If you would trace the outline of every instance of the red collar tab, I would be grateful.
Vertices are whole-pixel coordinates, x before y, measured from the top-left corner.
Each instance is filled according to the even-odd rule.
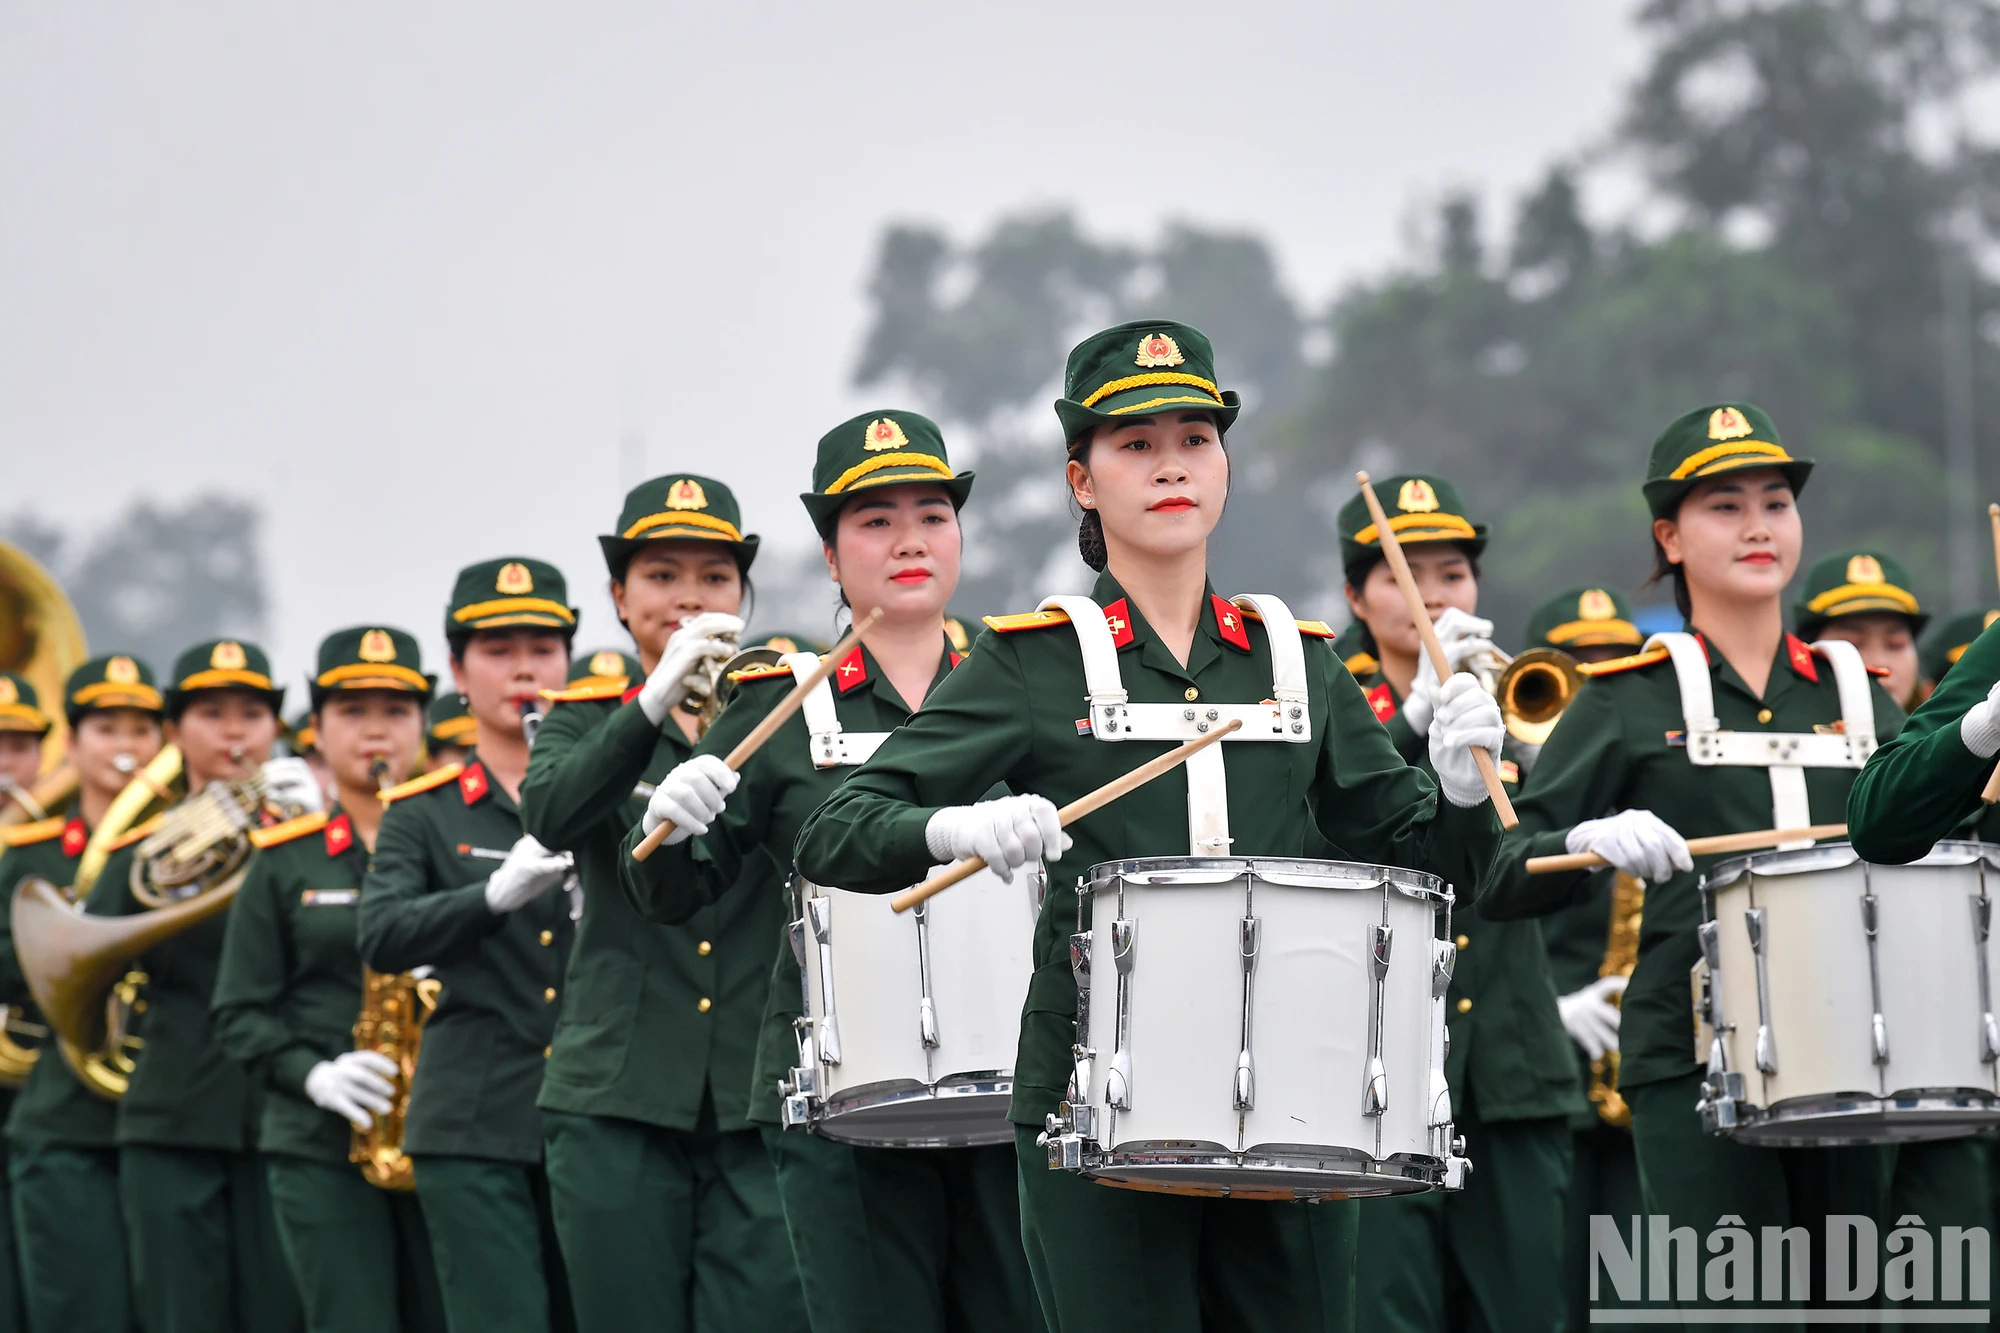
[[[1794,635],[1787,634],[1785,638],[1788,659],[1793,670],[1802,677],[1813,683],[1818,683],[1818,672],[1815,657],[1810,647]]]
[[[1105,621],[1112,634],[1114,647],[1121,650],[1131,645],[1135,640],[1128,599],[1122,598],[1104,608]]]
[[[475,761],[463,770],[459,776],[458,781],[465,805],[473,805],[486,796],[491,788],[482,763]]]
[[[1218,595],[1211,594],[1212,608],[1220,635],[1229,644],[1247,653],[1251,648],[1243,613],[1232,603]]]
[[[349,817],[344,812],[330,820],[323,829],[326,851],[329,856],[338,856],[351,848],[355,841]]]
[[[65,856],[71,858],[80,857],[88,842],[88,831],[80,817],[73,816],[65,824],[62,835],[62,849]]]
[[[1710,666],[1714,666],[1714,657],[1704,636],[1699,632],[1694,632],[1694,638],[1704,655],[1704,659]]]
[[[835,669],[834,678],[840,693],[844,694],[866,682],[868,676],[862,649],[857,645]]]
[[[633,702],[644,688],[644,681],[625,691],[620,697],[621,704]]]
[[[962,654],[955,650],[950,650],[948,656],[948,667],[955,669],[964,659]]]
[[[1385,680],[1366,692],[1366,699],[1378,720],[1385,723],[1396,715],[1397,707],[1392,688]]]

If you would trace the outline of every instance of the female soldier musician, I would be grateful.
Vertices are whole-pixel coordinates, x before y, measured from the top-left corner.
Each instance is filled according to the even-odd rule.
[[[52,1046],[45,1042],[7,1118],[8,1164],[22,1303],[29,1330],[127,1330],[133,1322],[124,1222],[120,1212],[115,1141],[116,1105],[86,1089]],[[63,688],[78,783],[77,803],[68,817],[0,831],[0,901],[9,901],[21,880],[36,874],[71,892],[84,847],[120,791],[159,752],[164,702],[149,666],[129,656],[107,654],[74,669]],[[6,938],[7,983],[17,1002],[26,1003],[26,988],[11,946],[11,930],[0,926]]]
[[[426,710],[425,748],[427,753],[426,772],[453,765],[462,766],[477,744],[477,720],[470,715],[463,696],[453,687],[430,702]]]
[[[1856,747],[1806,749],[1827,767],[1768,763],[1775,750],[1760,743],[1730,747],[1732,737],[1843,731],[1848,737],[1893,736],[1902,716],[1886,692],[1870,688],[1858,654],[1843,643],[1819,653],[1783,631],[1783,592],[1798,564],[1803,532],[1794,499],[1813,465],[1786,452],[1768,415],[1751,405],[1721,404],[1692,411],[1670,424],[1653,446],[1644,491],[1652,512],[1657,577],[1669,578],[1691,634],[1665,637],[1645,653],[1584,668],[1591,678],[1563,716],[1535,765],[1479,911],[1500,920],[1542,914],[1569,903],[1589,872],[1529,876],[1526,858],[1546,853],[1593,852],[1648,884],[1638,962],[1622,1002],[1620,1086],[1630,1110],[1647,1211],[1704,1232],[1727,1214],[1749,1227],[1805,1225],[1817,1236],[1827,1212],[1881,1215],[1890,1155],[1874,1148],[1755,1149],[1705,1132],[1696,1108],[1704,1087],[1692,1036],[1689,973],[1699,954],[1697,876],[1684,837],[1838,821],[1858,762]],[[1856,715],[1843,715],[1843,696],[1867,701]],[[1717,765],[1716,754],[1757,759]]]
[[[1335,1327],[1349,1316],[1354,1207],[1182,1197],[1104,1187],[1051,1168],[1037,1139],[1071,1075],[1077,1001],[1068,953],[1077,875],[1096,862],[1191,852],[1186,778],[1169,775],[1061,831],[1055,807],[1120,776],[1161,748],[1140,742],[1127,754],[1083,734],[1076,712],[1087,691],[1077,641],[1061,615],[1002,618],[904,726],[806,822],[796,849],[800,872],[815,882],[885,893],[919,881],[935,863],[979,854],[1004,875],[1046,857],[1051,889],[1036,932],[1036,968],[1025,1007],[1012,1106],[1028,1261],[1050,1326],[1063,1331]],[[1230,467],[1222,436],[1239,411],[1236,394],[1217,391],[1209,340],[1188,326],[1151,320],[1103,331],[1071,351],[1059,413],[1068,445],[1067,481],[1084,512],[1079,547],[1100,577],[1092,594],[1118,647],[1124,687],[1137,702],[1258,701],[1273,687],[1270,641],[1207,584],[1207,543],[1226,501]],[[1461,886],[1475,884],[1498,841],[1498,826],[1467,745],[1498,749],[1504,732],[1497,707],[1471,677],[1457,676],[1440,690],[1430,733],[1438,784],[1403,762],[1350,676],[1324,645],[1311,644],[1306,659],[1311,745],[1225,745],[1227,802],[1203,801],[1202,820],[1238,856],[1300,856],[1315,828],[1346,854],[1431,871]],[[996,781],[1023,795],[979,800]]]
[[[1921,671],[1917,641],[1931,617],[1921,609],[1904,566],[1880,550],[1856,549],[1835,553],[1815,562],[1807,574],[1802,595],[1792,609],[1797,635],[1809,643],[1826,637],[1854,643],[1865,665],[1880,678],[1885,689],[1905,712],[1916,707]]]
[[[1042,1323],[1019,1240],[1019,1216],[1011,1146],[896,1149],[849,1146],[818,1135],[781,1129],[779,1086],[800,1055],[793,1022],[801,1012],[801,965],[786,945],[768,975],[751,1110],[777,1168],[787,1223],[815,1333],[843,1333],[880,1328],[1030,1330]],[[901,724],[961,658],[948,639],[944,610],[959,578],[961,537],[957,514],[972,487],[972,473],[952,474],[938,427],[915,412],[878,411],[836,426],[820,440],[811,493],[802,496],[821,540],[830,576],[857,618],[881,609],[884,618],[840,665],[826,691],[842,734],[881,734]],[[735,699],[691,757],[660,782],[638,833],[670,818],[680,827],[649,861],[620,860],[627,892],[640,912],[660,920],[684,920],[731,889],[784,903],[784,871],[775,867],[752,881],[760,847],[790,848],[805,817],[855,769],[849,766],[816,767],[807,715],[796,715],[735,774],[720,759],[791,690],[792,668],[743,673]]]
[[[526,828],[539,839],[576,856],[585,902],[567,998],[540,1092],[555,1224],[572,1277],[577,1322],[583,1333],[631,1329],[791,1329],[805,1321],[771,1167],[745,1115],[759,1006],[782,924],[778,895],[746,895],[671,929],[635,916],[617,885],[618,840],[642,810],[633,793],[687,756],[697,731],[695,712],[744,627],[739,617],[759,538],[741,533],[738,505],[726,485],[680,473],[650,480],[629,492],[615,534],[600,537],[619,617],[635,639],[643,675],[628,683],[616,653],[600,654],[619,675],[563,691],[538,734],[524,794]],[[773,871],[759,856],[750,876],[761,884]]]
[[[422,736],[423,704],[435,681],[423,672],[417,640],[403,630],[356,626],[330,635],[320,644],[309,719],[337,797],[334,806],[251,835],[261,852],[231,908],[212,1003],[218,1042],[266,1088],[257,1138],[287,1263],[300,1291],[309,1333],[444,1328],[427,1238],[415,1195],[377,1188],[348,1160],[352,1129],[365,1130],[394,1103],[396,1064],[380,1051],[354,1049],[354,1026],[362,1005],[363,969],[355,936],[360,887],[382,818],[381,786],[405,780],[414,765]]]
[[[522,709],[565,681],[576,618],[560,571],[538,559],[503,557],[465,567],[458,575],[444,621],[454,679],[478,725],[478,744],[465,767],[444,767],[383,793],[386,809],[360,896],[357,938],[363,963],[377,972],[396,973],[431,965],[444,988],[426,1030],[406,1115],[404,1141],[429,1234],[445,1311],[452,1328],[536,1333],[570,1327],[569,1298],[548,1214],[540,1117],[534,1104],[556,1020],[573,925],[569,896],[551,892],[569,872],[569,859],[523,834],[518,798],[529,759]]]

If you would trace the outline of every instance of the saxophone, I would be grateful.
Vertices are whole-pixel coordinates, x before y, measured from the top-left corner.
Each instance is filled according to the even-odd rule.
[[[1636,965],[1645,894],[1643,881],[1618,871],[1614,876],[1605,955],[1600,966],[1599,977],[1617,975],[1629,978]],[[1630,1127],[1631,1110],[1618,1091],[1620,1052],[1614,1050],[1592,1060],[1587,1097],[1605,1123],[1621,1128]]]
[[[352,1130],[349,1160],[360,1166],[364,1180],[378,1188],[400,1191],[414,1190],[413,1166],[403,1151],[404,1126],[425,1024],[436,1007],[443,983],[431,977],[418,978],[414,972],[382,973],[363,967],[363,1002],[352,1032],[356,1050],[374,1050],[396,1064],[394,1101],[391,1110],[374,1118],[369,1130]],[[370,769],[379,790],[390,787],[386,762],[377,757]]]

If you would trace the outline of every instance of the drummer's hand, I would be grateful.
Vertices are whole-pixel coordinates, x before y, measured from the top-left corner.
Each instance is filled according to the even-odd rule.
[[[2000,682],[1996,682],[1985,699],[1974,705],[1961,719],[1960,728],[1961,737],[1968,750],[1982,758],[1990,758],[2000,751]]]
[[[1572,827],[1566,837],[1566,849],[1572,853],[1594,853],[1604,858],[1614,868],[1651,884],[1667,880],[1677,871],[1692,871],[1692,858],[1684,838],[1650,811],[1628,809],[1608,818],[1585,821]]]
[[[677,827],[665,838],[665,845],[673,845],[705,832],[723,809],[727,798],[737,787],[740,775],[716,755],[697,755],[677,766],[659,782],[642,818],[642,832],[649,835],[662,823],[670,821]]]
[[[1499,707],[1490,694],[1470,674],[1456,673],[1439,688],[1437,711],[1429,728],[1429,755],[1444,794],[1451,803],[1465,809],[1476,806],[1490,798],[1470,748],[1482,748],[1497,758],[1505,737],[1504,722]]]
[[[1456,608],[1447,608],[1433,626],[1443,648],[1450,671],[1456,672],[1464,669],[1467,663],[1483,651],[1497,651],[1491,639],[1493,623]],[[1422,655],[1408,696],[1403,702],[1402,711],[1408,725],[1418,734],[1427,733],[1434,715],[1439,684],[1434,667],[1426,655]]]
[[[1594,1060],[1618,1049],[1621,1010],[1610,1001],[1626,989],[1627,977],[1615,975],[1601,977],[1575,992],[1558,998],[1558,1010],[1564,1028],[1578,1047]]]
[[[638,702],[647,719],[658,727],[673,707],[686,697],[691,687],[707,683],[698,669],[711,660],[725,661],[737,651],[737,639],[745,625],[737,616],[718,612],[705,612],[686,619],[668,639],[660,659],[639,693]]]
[[[1057,807],[1044,797],[1029,794],[1007,796],[967,806],[945,807],[933,814],[926,826],[926,844],[931,856],[956,861],[978,856],[1005,881],[1011,883],[1014,871],[1024,865],[1058,858],[1071,847],[1071,840],[1061,829]]]

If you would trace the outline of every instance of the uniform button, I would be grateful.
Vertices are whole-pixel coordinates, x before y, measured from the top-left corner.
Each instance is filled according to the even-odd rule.
[[[557,997],[557,990],[552,987],[544,989],[544,997],[546,1002],[553,1002]]]
[[[550,1046],[545,1046],[544,1053],[544,1058],[547,1059],[552,1056],[552,1045]]]
[[[545,929],[540,932],[539,939],[540,943],[544,946],[548,946],[552,945],[553,939],[553,932],[549,930]]]
[[[712,946],[709,941],[703,940],[698,945],[698,954],[701,956],[708,956],[712,951]]]
[[[708,1013],[712,1007],[712,1001],[707,997],[703,997],[699,1000],[697,1008],[700,1013]]]
[[[1772,721],[1774,715],[1771,709],[1765,708],[1758,711],[1757,716],[1757,721],[1761,724],[1767,724]]]
[[[1470,1012],[1473,1006],[1473,1001],[1469,998],[1461,998],[1457,1003],[1457,1011],[1462,1014]]]
[[[1199,688],[1192,686],[1188,686],[1184,692],[1184,697],[1186,701],[1191,702],[1198,700],[1199,696]]]
[[[1464,934],[1459,934],[1455,940],[1455,945],[1458,950],[1463,951],[1469,947],[1469,937]]]

